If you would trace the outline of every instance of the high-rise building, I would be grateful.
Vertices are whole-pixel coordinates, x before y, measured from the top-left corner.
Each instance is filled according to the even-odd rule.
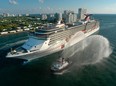
[[[62,20],[62,13],[59,13],[58,16],[58,20]]]
[[[25,14],[25,16],[29,16],[29,14]]]
[[[48,14],[47,15],[47,20],[50,21],[54,21],[55,17],[56,16],[52,13]]]
[[[61,20],[62,20],[62,13],[55,13],[55,17],[58,21]]]
[[[8,13],[3,13],[3,17],[9,17],[11,15]]]
[[[47,14],[42,14],[41,16],[41,20],[46,20],[47,18]]]
[[[77,13],[74,13],[73,16],[73,22],[77,22]]]
[[[85,14],[87,14],[87,9],[81,8],[79,8],[78,11],[78,18],[82,20],[83,19],[85,18]]]
[[[68,10],[70,11],[66,10],[65,9],[63,17],[65,21],[65,23],[72,23],[77,21],[77,15],[78,14],[74,13],[74,11],[72,11]]]
[[[23,15],[19,14],[18,13],[18,17],[21,17]]]

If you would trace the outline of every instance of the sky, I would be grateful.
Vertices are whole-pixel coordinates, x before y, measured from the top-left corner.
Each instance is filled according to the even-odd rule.
[[[76,12],[74,13],[78,13],[78,8],[86,8],[88,11],[88,13],[101,14],[116,14],[116,0],[0,0],[0,14],[4,13],[17,14],[24,14],[28,13],[31,14],[44,13],[48,13],[63,12],[65,10],[72,10]]]

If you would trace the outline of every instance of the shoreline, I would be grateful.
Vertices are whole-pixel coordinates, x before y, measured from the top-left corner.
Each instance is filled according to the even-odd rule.
[[[9,32],[8,30],[6,34],[1,34],[2,32],[1,33],[0,31],[0,36],[4,36],[14,34],[26,32],[30,32],[31,30],[26,31],[28,30],[23,30],[25,31],[20,31],[16,32],[18,31],[14,32]]]
[[[22,31],[20,32],[10,33],[4,34],[0,34],[0,36],[5,36],[15,34],[26,32],[28,31]]]

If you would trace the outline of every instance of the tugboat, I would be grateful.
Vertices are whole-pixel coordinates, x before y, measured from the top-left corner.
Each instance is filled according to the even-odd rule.
[[[55,74],[60,74],[61,73],[70,66],[72,62],[69,60],[69,57],[68,59],[62,58],[59,59],[55,62],[52,64],[51,69],[52,73]]]

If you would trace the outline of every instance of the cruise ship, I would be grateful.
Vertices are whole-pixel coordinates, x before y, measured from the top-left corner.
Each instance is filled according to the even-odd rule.
[[[21,46],[13,50],[9,51],[6,57],[9,58],[17,58],[26,60],[30,61],[28,60],[33,60],[37,58],[38,58],[54,53],[62,50],[70,46],[67,46],[68,42],[76,35],[77,43],[82,40],[89,36],[98,32],[100,27],[99,26],[99,21],[95,20],[91,20],[86,17],[87,18],[82,21],[79,21],[75,23],[71,24],[66,24],[62,23],[59,21],[56,25],[52,26],[44,27],[39,28],[38,30],[34,32],[29,35],[29,39]]]

